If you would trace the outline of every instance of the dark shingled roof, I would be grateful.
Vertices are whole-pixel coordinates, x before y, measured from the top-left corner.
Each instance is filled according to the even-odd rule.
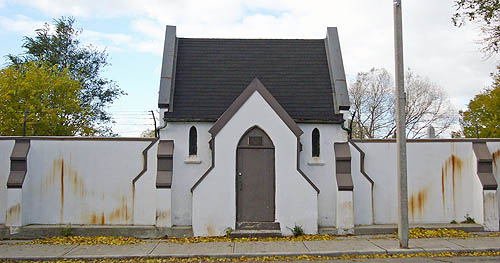
[[[178,38],[178,44],[174,92],[172,112],[165,112],[165,120],[170,121],[216,121],[249,84],[256,76],[296,122],[339,123],[342,118],[340,114],[334,114],[333,97],[324,39],[204,39]]]

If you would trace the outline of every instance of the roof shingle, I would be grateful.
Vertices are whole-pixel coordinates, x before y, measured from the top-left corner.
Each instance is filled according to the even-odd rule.
[[[340,114],[334,114],[333,97],[325,46],[324,39],[206,39],[179,38],[178,43],[174,95],[172,112],[165,112],[165,120],[170,121],[216,121],[256,76],[296,122],[338,123],[342,118]]]

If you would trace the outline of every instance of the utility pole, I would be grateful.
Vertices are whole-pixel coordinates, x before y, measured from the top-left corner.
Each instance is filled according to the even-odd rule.
[[[397,147],[398,191],[398,235],[401,248],[408,248],[408,234],[409,230],[408,221],[408,200],[407,177],[406,135],[405,125],[406,115],[405,109],[406,99],[404,88],[404,75],[403,52],[402,25],[402,15],[401,0],[393,0],[394,20],[394,41],[395,49],[396,93],[395,91],[396,99]]]

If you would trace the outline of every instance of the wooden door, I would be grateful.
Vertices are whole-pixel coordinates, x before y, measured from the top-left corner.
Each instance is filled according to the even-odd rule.
[[[275,218],[275,160],[274,156],[275,152],[274,146],[271,140],[264,131],[257,127],[253,127],[240,140],[237,150],[236,186],[237,212],[237,222],[274,222]]]

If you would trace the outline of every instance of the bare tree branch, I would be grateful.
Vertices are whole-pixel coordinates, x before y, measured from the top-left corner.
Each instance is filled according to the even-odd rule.
[[[372,68],[371,71],[358,73],[356,80],[350,85],[349,90],[352,104],[351,107],[351,117],[355,113],[353,129],[353,137],[360,138],[388,138],[394,135],[396,129],[395,116],[395,109],[392,76],[384,69],[378,69]],[[411,70],[407,70],[405,77],[406,99],[406,133],[409,138],[422,138],[425,134],[426,129],[431,125],[435,127],[437,135],[441,135],[445,132],[449,130],[450,126],[457,121],[457,115],[451,105],[442,89],[428,79],[415,74]]]

